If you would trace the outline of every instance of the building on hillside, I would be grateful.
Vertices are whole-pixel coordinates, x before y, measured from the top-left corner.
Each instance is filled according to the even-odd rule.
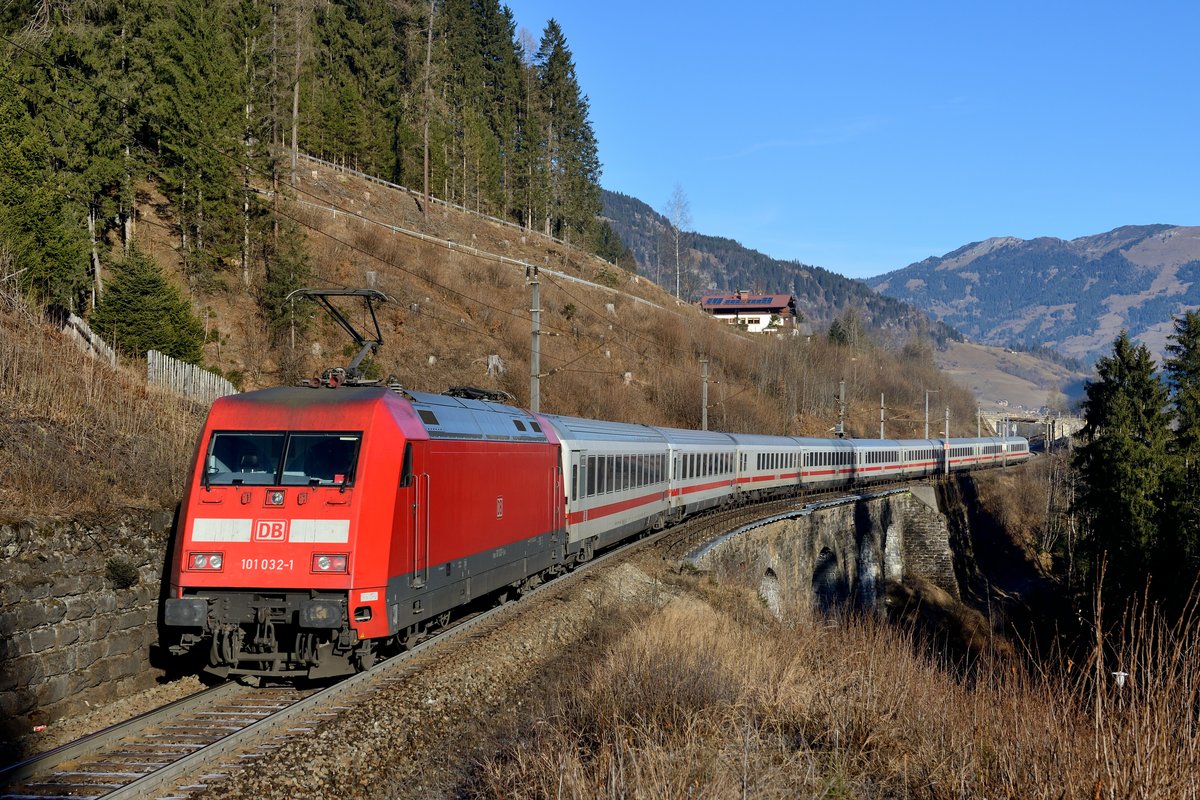
[[[757,295],[742,290],[730,295],[708,295],[701,298],[699,304],[704,311],[731,324],[744,326],[749,333],[773,332],[794,335],[800,332],[797,323],[799,316],[795,297],[789,294]]]

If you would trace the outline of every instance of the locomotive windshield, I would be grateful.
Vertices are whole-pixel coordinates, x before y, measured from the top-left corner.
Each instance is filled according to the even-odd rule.
[[[204,485],[323,485],[344,486],[352,484],[362,434],[217,432],[213,434],[206,459]]]

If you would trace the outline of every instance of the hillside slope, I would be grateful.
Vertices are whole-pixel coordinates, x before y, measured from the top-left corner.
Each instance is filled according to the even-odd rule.
[[[691,232],[682,233],[681,295],[692,300],[709,291],[734,291],[740,289],[774,293],[792,292],[797,298],[799,307],[815,333],[824,333],[831,322],[852,308],[867,325],[891,334],[890,338],[911,332],[927,333],[939,342],[960,337],[947,326],[933,321],[910,305],[876,293],[860,283],[820,267],[772,258],[730,239]],[[668,290],[674,291],[675,269],[672,228],[668,220],[644,202],[620,193],[604,191],[602,195],[605,216],[632,252],[641,273]]]
[[[937,366],[956,383],[971,392],[985,411],[1036,411],[1044,407],[1060,411],[1068,409],[1083,396],[1083,382],[1092,378],[1091,374],[1042,359],[1029,353],[1003,348],[970,343],[952,342],[934,354]]]
[[[1200,227],[1153,225],[1122,227],[1109,232],[1068,241],[1047,237],[1025,240],[1004,236],[970,244],[938,258],[934,257],[866,281],[875,290],[913,304],[975,339],[986,343],[1052,347],[1065,355],[1090,360],[1108,350],[1122,327],[1159,355],[1172,328],[1171,316],[1186,308],[1200,307]]]

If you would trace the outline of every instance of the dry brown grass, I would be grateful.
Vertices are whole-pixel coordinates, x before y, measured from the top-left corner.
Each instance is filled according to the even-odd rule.
[[[1103,660],[1070,669],[1038,665],[1029,670],[1004,657],[982,664],[969,681],[940,666],[900,630],[865,618],[791,625],[774,622],[746,590],[707,589],[693,592],[659,610],[646,609],[597,624],[594,649],[552,669],[544,695],[462,788],[467,796],[516,798],[965,797],[1195,797],[1197,793],[1197,725],[1200,720],[1200,663],[1195,657],[1200,629],[1195,620],[1173,627],[1141,614],[1103,643]],[[1125,689],[1117,689],[1109,673],[1120,669],[1131,673]]]
[[[125,507],[170,509],[179,500],[203,416],[172,397],[147,387],[143,374],[122,368],[115,371],[105,363],[86,356],[34,312],[15,292],[6,292],[0,306],[0,468],[0,517],[7,520],[115,511]]]

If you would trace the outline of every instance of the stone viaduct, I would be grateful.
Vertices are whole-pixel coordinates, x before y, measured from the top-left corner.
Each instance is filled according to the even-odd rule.
[[[758,584],[763,598],[777,615],[814,609],[827,610],[848,604],[863,609],[884,610],[884,587],[887,582],[921,577],[959,599],[947,518],[939,510],[933,486],[923,485],[859,495],[856,499],[811,504],[793,512],[731,532],[692,552],[685,560],[698,569],[734,577],[751,585]]]

